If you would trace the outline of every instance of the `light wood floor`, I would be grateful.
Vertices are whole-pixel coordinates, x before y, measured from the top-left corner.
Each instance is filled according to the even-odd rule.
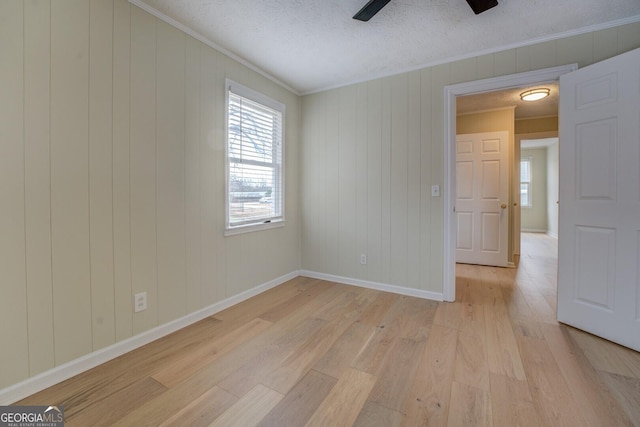
[[[446,426],[539,426],[640,426],[640,354],[555,322],[556,282],[556,241],[543,235],[525,234],[519,268],[511,269],[459,265],[457,272],[457,303],[440,303],[301,277],[24,400],[20,404],[63,404],[69,426],[121,425],[230,426]]]

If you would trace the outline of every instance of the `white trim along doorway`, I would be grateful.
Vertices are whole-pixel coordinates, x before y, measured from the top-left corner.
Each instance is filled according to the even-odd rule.
[[[466,95],[482,93],[511,88],[534,85],[558,80],[560,76],[578,68],[577,63],[568,65],[469,82],[446,86],[444,90],[445,112],[445,136],[444,141],[445,147],[444,184],[443,182],[444,196],[443,204],[444,208],[443,286],[443,299],[450,302],[455,301],[455,269],[456,239],[454,210],[455,204],[455,163],[456,157],[455,153],[456,133],[456,97]]]

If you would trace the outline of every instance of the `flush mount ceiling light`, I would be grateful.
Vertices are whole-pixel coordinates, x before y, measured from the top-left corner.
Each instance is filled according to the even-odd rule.
[[[524,101],[536,101],[542,99],[550,95],[550,89],[546,88],[537,88],[520,93],[520,98]]]

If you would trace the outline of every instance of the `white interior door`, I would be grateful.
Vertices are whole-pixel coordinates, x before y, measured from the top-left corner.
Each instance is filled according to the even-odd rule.
[[[508,171],[508,131],[458,135],[456,136],[456,262],[506,267],[508,255],[508,188],[509,184]]]
[[[640,351],[640,85],[640,48],[564,75],[560,79],[560,176],[558,320],[628,347]]]

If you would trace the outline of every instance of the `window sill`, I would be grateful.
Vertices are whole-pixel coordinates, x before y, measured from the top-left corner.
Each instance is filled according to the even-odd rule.
[[[264,230],[284,227],[285,221],[283,220],[274,221],[265,223],[253,224],[238,226],[231,228],[225,229],[224,236],[230,236],[252,232]]]

